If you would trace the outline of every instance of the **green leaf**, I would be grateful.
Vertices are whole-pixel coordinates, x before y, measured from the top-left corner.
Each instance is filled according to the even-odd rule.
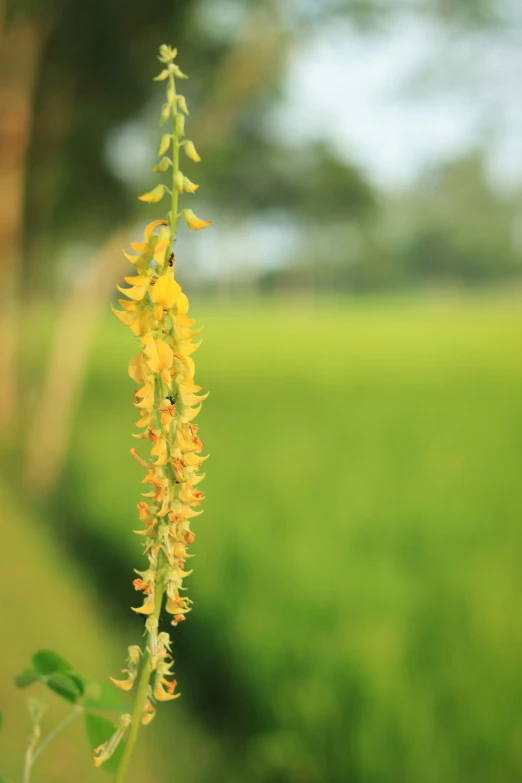
[[[23,688],[27,687],[41,679],[39,674],[33,669],[26,669],[15,677],[14,680],[15,685],[19,688]]]
[[[32,656],[31,661],[34,668],[39,674],[44,676],[53,674],[56,672],[72,671],[71,665],[64,659],[60,656],[52,651],[46,650],[40,650]]]
[[[77,687],[80,692],[80,695],[83,696],[85,691],[85,686],[86,682],[84,678],[80,675],[74,672],[67,672],[67,676],[72,680],[73,680]]]
[[[92,751],[93,751],[108,740],[112,736],[116,730],[116,726],[109,720],[101,716],[86,712],[85,715],[85,725],[88,741]],[[111,774],[116,773],[124,748],[125,742],[122,741],[112,756],[101,767]]]
[[[50,675],[46,682],[47,687],[53,691],[58,695],[72,703],[75,703],[79,697],[80,698],[83,693],[83,683],[80,689],[77,680],[77,675],[71,674],[61,671],[60,671]]]
[[[122,712],[127,710],[128,706],[123,698],[120,690],[115,686],[109,683],[104,683],[90,682],[86,684],[85,699],[82,704],[86,709],[95,710],[102,710]]]

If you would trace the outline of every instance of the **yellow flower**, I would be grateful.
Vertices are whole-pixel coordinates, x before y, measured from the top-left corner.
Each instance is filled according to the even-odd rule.
[[[151,191],[138,197],[140,201],[141,200],[148,203],[156,203],[160,201],[168,190],[164,185],[158,185]]]
[[[133,645],[128,648],[129,657],[128,655],[128,668],[122,670],[122,673],[128,674],[126,680],[120,680],[110,677],[111,681],[121,689],[127,691],[131,690],[138,674],[139,660],[141,653],[140,647],[136,645]]]
[[[183,145],[184,150],[188,158],[196,162],[200,162],[201,158],[197,152],[195,146],[191,140],[187,140]]]
[[[119,745],[132,721],[131,714],[123,714],[120,717],[115,727],[115,731],[109,740],[97,748],[94,752],[93,762],[95,767],[100,766],[111,757]]]
[[[183,581],[192,571],[186,567],[194,537],[190,525],[192,520],[200,515],[203,493],[197,488],[204,475],[199,472],[207,456],[201,456],[203,444],[193,423],[206,396],[195,382],[195,365],[191,356],[197,349],[195,320],[187,316],[190,302],[175,278],[174,235],[178,217],[182,215],[191,231],[209,227],[210,222],[198,218],[191,209],[178,210],[178,200],[185,193],[194,193],[198,187],[180,172],[177,155],[172,155],[173,160],[163,157],[172,144],[174,149],[183,146],[188,157],[199,163],[200,158],[191,140],[179,140],[184,131],[184,117],[188,112],[184,96],[176,96],[174,79],[183,76],[174,63],[175,51],[163,45],[160,56],[166,67],[159,77],[167,85],[167,101],[162,110],[162,120],[168,119],[172,112],[172,131],[162,135],[159,147],[160,162],[154,169],[172,178],[168,188],[163,183],[139,198],[143,201],[156,204],[168,192],[172,197],[172,211],[166,220],[152,221],[145,229],[143,241],[130,243],[135,255],[123,251],[136,273],[125,277],[128,288],[118,288],[125,297],[118,300],[121,309],[112,308],[116,316],[138,339],[139,352],[129,361],[128,372],[135,384],[134,403],[138,413],[136,424],[144,457],[133,448],[131,452],[145,473],[142,483],[147,485],[137,506],[140,524],[136,534],[142,537],[148,568],[138,572],[133,586],[143,593],[143,603],[132,611],[144,617],[147,640],[142,654],[147,658],[141,673],[150,681],[141,680],[137,692],[140,696],[141,723],[147,724],[155,716],[154,701],[169,701],[178,697],[171,669],[170,640],[166,632],[158,633],[159,612],[165,592],[164,605],[174,627],[191,611],[191,601],[183,592]],[[130,690],[138,675],[140,648],[129,648],[129,661],[122,680],[112,679],[122,690]],[[123,715],[113,737],[95,752],[95,764],[99,765],[111,755],[124,733],[127,719]]]
[[[185,176],[183,178],[183,189],[185,192],[192,193],[196,191],[199,187],[200,186],[192,182]]]
[[[185,98],[183,95],[177,95],[177,99],[179,107],[184,114],[187,115],[189,114]]]
[[[163,275],[157,279],[151,292],[151,298],[154,303],[159,304],[166,310],[170,310],[178,299],[181,292],[181,289],[178,283],[169,275]]]
[[[164,155],[167,151],[169,149],[172,138],[172,134],[164,134],[161,138],[158,153],[159,157],[160,156]]]
[[[192,230],[199,230],[207,227],[211,225],[211,221],[206,221],[201,219],[197,217],[191,209],[184,209],[182,214],[188,227]]]
[[[172,366],[173,358],[173,352],[170,346],[162,339],[151,339],[146,342],[144,349],[145,360],[150,370],[154,372],[159,372],[162,370],[168,369]],[[150,331],[147,336],[150,336]]]

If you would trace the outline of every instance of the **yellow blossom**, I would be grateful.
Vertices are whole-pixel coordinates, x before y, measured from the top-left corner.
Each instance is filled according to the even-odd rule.
[[[161,305],[166,310],[170,310],[178,299],[181,292],[181,289],[178,283],[169,275],[163,275],[157,279],[151,292],[151,298],[153,302]]]
[[[201,158],[197,152],[195,146],[191,140],[187,140],[183,145],[184,150],[187,156],[188,157],[195,162],[200,162]]]
[[[156,203],[160,201],[163,197],[167,191],[166,187],[162,185],[158,185],[151,191],[138,197],[141,200],[148,203]]]
[[[211,225],[211,221],[206,221],[201,219],[196,216],[194,212],[190,209],[184,209],[182,214],[188,227],[192,230],[199,230],[207,227]]]
[[[184,131],[184,115],[188,114],[185,99],[175,92],[175,79],[184,77],[174,61],[176,51],[167,46],[161,46],[160,58],[166,67],[157,79],[166,83],[167,101],[162,110],[162,121],[171,120],[171,129],[160,138],[158,164],[154,171],[170,176],[169,187],[161,184],[139,198],[143,201],[156,204],[168,192],[172,198],[172,208],[167,220],[156,220],[146,226],[143,241],[130,243],[134,254],[123,252],[136,272],[124,278],[128,287],[117,288],[126,297],[117,300],[121,309],[113,308],[115,315],[137,338],[138,353],[130,359],[127,372],[136,385],[134,398],[141,455],[133,447],[130,452],[144,470],[142,497],[137,504],[138,528],[148,566],[137,573],[133,585],[142,595],[142,604],[131,609],[145,620],[146,643],[141,653],[145,658],[139,674],[140,647],[130,647],[127,667],[122,670],[126,677],[112,681],[123,690],[130,690],[139,675],[138,697],[130,743],[138,723],[147,725],[155,715],[154,703],[177,699],[169,635],[158,631],[162,603],[174,626],[183,621],[191,609],[191,600],[184,593],[184,579],[192,572],[186,566],[194,536],[190,526],[192,520],[200,515],[203,493],[198,486],[204,475],[199,472],[207,456],[201,456],[203,445],[194,422],[206,397],[196,382],[193,354],[200,345],[194,320],[188,316],[189,302],[175,275],[176,261],[173,251],[176,226],[181,215],[191,231],[209,227],[210,222],[197,217],[191,209],[179,209],[178,200],[186,193],[193,193],[199,187],[180,172],[177,153],[172,155],[173,160],[163,157],[172,145],[175,152],[181,145],[190,159],[199,163],[200,158],[191,140],[179,140]],[[112,755],[129,725],[130,716],[122,716],[111,739],[95,751],[95,764],[99,766]]]

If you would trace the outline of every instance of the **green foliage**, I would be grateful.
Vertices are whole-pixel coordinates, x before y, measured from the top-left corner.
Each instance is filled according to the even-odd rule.
[[[458,304],[435,300],[405,303],[382,301],[328,303],[311,308],[192,309],[205,325],[206,339],[198,355],[197,382],[213,390],[200,424],[213,465],[206,480],[206,513],[198,519],[190,590],[195,600],[194,613],[176,632],[176,672],[183,695],[224,748],[234,747],[209,781],[319,780],[370,783],[416,783],[429,779],[455,783],[485,783],[517,779],[521,641],[517,619],[522,592],[517,554],[520,550],[522,380],[519,302],[474,299]],[[126,582],[121,546],[129,563],[135,561],[140,546],[129,534],[140,473],[121,444],[129,441],[134,418],[121,401],[132,392],[121,366],[133,352],[133,342],[108,323],[97,346],[56,515],[61,536],[74,529],[73,547],[107,595]]]
[[[14,681],[15,685],[19,688],[24,688],[30,686],[36,682],[41,680],[41,676],[33,669],[26,669],[21,673],[15,676]]]
[[[72,666],[63,658],[55,652],[47,650],[40,650],[32,656],[31,661],[35,670],[39,675],[44,676],[51,675],[57,672],[63,672],[72,671]]]
[[[15,685],[20,688],[25,688],[37,682],[41,682],[57,695],[73,704],[81,703],[82,707],[87,710],[114,711],[122,711],[126,709],[126,704],[117,688],[108,683],[100,683],[87,679],[73,670],[71,664],[55,652],[47,650],[40,650],[32,656],[31,661],[34,668],[26,669],[14,678]]]
[[[85,698],[82,703],[86,710],[93,710],[122,712],[127,710],[128,706],[123,698],[120,690],[116,687],[109,683],[105,683],[89,682],[86,687]]]
[[[80,679],[64,672],[57,672],[46,678],[46,686],[58,695],[72,703],[76,703],[83,693],[83,686]]]
[[[93,751],[106,742],[115,733],[115,725],[109,720],[101,716],[86,712],[84,717],[85,721],[85,727],[87,736],[91,750]],[[118,747],[111,757],[101,766],[105,771],[111,773],[115,773],[125,746],[123,741]]]

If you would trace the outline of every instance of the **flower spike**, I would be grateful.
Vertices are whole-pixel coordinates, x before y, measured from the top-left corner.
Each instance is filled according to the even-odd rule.
[[[144,618],[146,642],[141,649],[137,644],[129,647],[124,679],[110,679],[121,689],[130,691],[138,679],[136,702],[132,716],[122,715],[112,737],[95,751],[94,762],[97,767],[113,754],[130,725],[131,727],[121,762],[126,764],[140,726],[149,724],[155,714],[155,703],[175,700],[179,696],[172,671],[171,642],[169,635],[158,630],[162,606],[174,627],[184,620],[193,607],[185,593],[184,581],[192,572],[187,566],[189,547],[195,540],[190,521],[199,515],[203,494],[200,489],[203,444],[194,421],[206,396],[195,382],[195,366],[191,354],[197,349],[195,321],[188,316],[189,302],[175,275],[176,259],[173,250],[178,221],[181,216],[190,230],[200,230],[212,222],[200,219],[190,208],[179,210],[178,201],[184,194],[192,194],[199,188],[179,168],[180,148],[194,163],[201,160],[192,141],[183,138],[185,117],[188,113],[185,97],[176,94],[176,78],[185,78],[175,63],[176,50],[164,44],[158,54],[163,67],[155,80],[165,84],[167,99],[161,111],[161,123],[170,120],[171,125],[159,143],[158,162],[152,171],[169,176],[169,185],[159,184],[139,199],[154,205],[168,195],[171,202],[167,218],[153,221],[145,229],[143,241],[131,244],[135,254],[123,253],[135,269],[125,280],[129,287],[117,287],[124,296],[119,301],[120,309],[112,308],[115,315],[138,339],[139,352],[129,361],[128,372],[136,387],[133,400],[138,414],[137,419],[139,451],[132,447],[131,453],[145,472],[143,497],[137,504],[139,523],[137,530],[148,562],[146,568],[137,570],[133,585],[142,595],[142,602],[131,610]]]

